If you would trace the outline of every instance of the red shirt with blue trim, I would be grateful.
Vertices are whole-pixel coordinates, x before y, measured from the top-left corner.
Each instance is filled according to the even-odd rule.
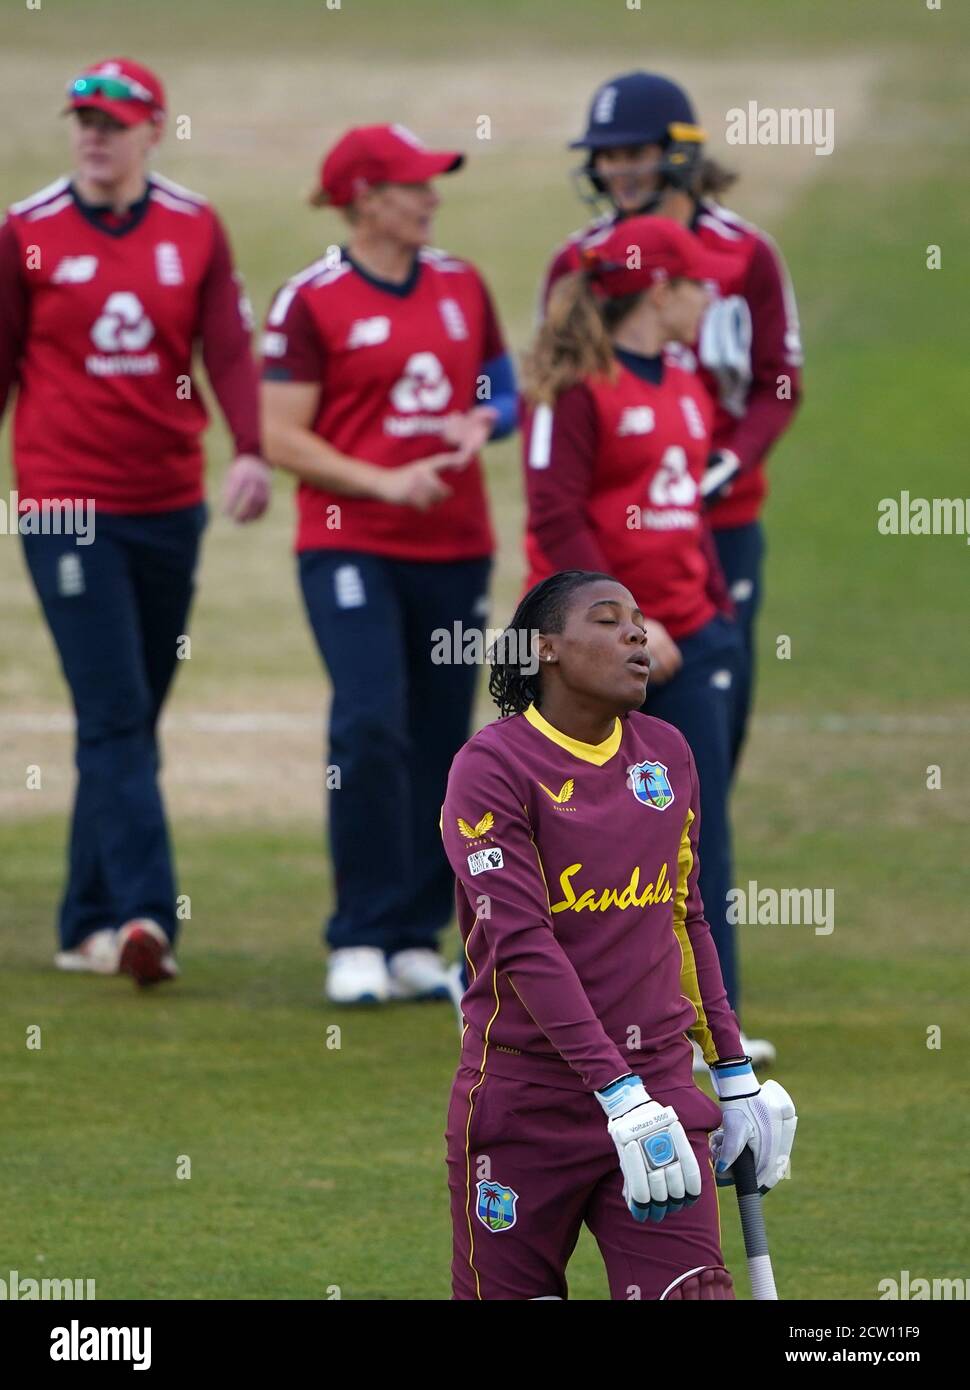
[[[700,340],[693,348],[672,347],[668,350],[685,369],[697,372],[716,406],[712,448],[733,450],[742,467],[727,493],[710,505],[709,523],[713,530],[750,524],[759,517],[768,489],[765,461],[773,445],[790,424],[800,401],[802,354],[797,307],[788,272],[777,246],[767,234],[714,202],[701,200],[690,229],[708,249],[733,259],[735,272],[717,288],[719,296],[705,314]],[[612,213],[571,236],[554,256],[547,271],[541,300],[544,307],[553,283],[563,275],[579,268],[581,243],[588,235],[616,220]]]
[[[203,458],[200,437],[209,417],[193,374],[193,350],[200,344],[209,378],[232,431],[238,453],[259,453],[257,376],[250,350],[250,314],[222,226],[206,200],[153,172],[143,198],[121,218],[82,203],[66,177],[10,208],[0,234],[0,410],[13,386],[17,393],[13,433],[13,460],[20,499],[86,498],[106,512],[147,513],[196,505],[203,498]]]
[[[561,393],[554,406],[540,405],[527,409],[524,427],[524,454],[528,510],[526,537],[528,588],[559,570],[576,568],[607,573],[628,587],[645,617],[660,621],[675,639],[700,629],[719,611],[710,578],[711,561],[699,487],[710,449],[713,406],[698,378],[665,360],[658,385],[619,365],[616,381],[591,377]]]

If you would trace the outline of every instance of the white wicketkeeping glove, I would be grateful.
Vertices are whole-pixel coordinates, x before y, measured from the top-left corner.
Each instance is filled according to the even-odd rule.
[[[752,1149],[760,1191],[764,1194],[787,1175],[797,1122],[794,1102],[780,1083],[770,1080],[759,1086],[749,1059],[741,1061],[717,1064],[711,1067],[711,1078],[722,1109],[722,1126],[711,1135],[710,1144],[718,1185],[730,1185],[733,1180],[728,1171],[746,1146]]]
[[[639,1222],[660,1220],[694,1203],[701,1193],[701,1174],[696,1158],[674,1109],[654,1102],[637,1076],[630,1074],[619,1079],[595,1094],[608,1119],[608,1131],[617,1149],[623,1178],[623,1197],[633,1216]]]

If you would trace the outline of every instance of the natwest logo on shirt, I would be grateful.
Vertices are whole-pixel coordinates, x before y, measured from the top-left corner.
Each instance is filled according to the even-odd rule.
[[[452,386],[438,357],[432,352],[420,352],[411,355],[405,365],[404,372],[389,392],[391,406],[397,411],[409,418],[401,419],[392,415],[384,419],[384,432],[400,437],[408,437],[416,434],[440,432],[444,420],[423,412],[439,412],[444,410],[452,397]]]
[[[414,412],[420,410],[434,411],[443,409],[450,399],[453,390],[440,361],[433,352],[419,352],[412,355],[405,365],[404,373],[391,390],[390,395],[391,403],[397,411]]]
[[[159,359],[156,353],[144,354],[144,350],[155,336],[155,328],[137,295],[126,290],[110,294],[91,330],[91,338],[101,355],[89,355],[84,362],[89,374],[99,376],[128,375],[151,375],[159,370]]]

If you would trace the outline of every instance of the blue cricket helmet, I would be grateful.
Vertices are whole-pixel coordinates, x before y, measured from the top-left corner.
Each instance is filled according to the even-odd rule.
[[[673,125],[697,126],[696,116],[688,96],[675,82],[658,74],[636,71],[609,80],[596,91],[591,104],[586,131],[581,138],[570,143],[569,148],[594,150],[599,148],[643,144],[667,144],[671,137],[669,128]]]

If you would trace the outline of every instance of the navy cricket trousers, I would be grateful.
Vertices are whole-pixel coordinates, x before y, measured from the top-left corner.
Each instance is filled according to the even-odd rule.
[[[715,530],[713,534],[722,569],[735,607],[737,624],[742,640],[744,660],[737,684],[731,741],[732,747],[732,773],[736,768],[745,739],[754,693],[756,653],[755,625],[762,598],[762,570],[765,544],[762,525],[756,521],[746,525]]]
[[[659,686],[649,685],[643,712],[666,721],[682,731],[694,755],[700,786],[699,887],[718,955],[729,1003],[737,1012],[739,989],[733,924],[729,923],[727,894],[732,886],[733,868],[729,808],[734,689],[744,661],[742,642],[735,622],[719,614],[695,633],[676,640],[683,658],[683,665],[673,678]]]
[[[474,662],[435,663],[432,659],[436,630],[452,634],[454,624],[480,632],[485,621],[490,558],[446,562],[404,561],[358,551],[318,549],[299,554],[299,573],[308,618],[333,685],[328,763],[339,771],[339,785],[329,795],[329,835],[335,881],[335,908],[325,932],[330,947],[371,946],[390,954],[408,948],[436,949],[438,936],[453,915],[454,878],[441,844],[439,818],[451,761],[467,738],[479,665]]]
[[[157,722],[178,661],[178,640],[186,631],[200,542],[208,514],[205,504],[168,512],[136,515],[97,514],[93,543],[78,547],[71,535],[24,535],[25,557],[72,694],[77,721],[77,781],[69,847],[67,885],[58,917],[62,949],[73,949],[91,932],[139,917],[154,918],[173,941],[176,934],[175,883],[171,849],[158,779]]]

